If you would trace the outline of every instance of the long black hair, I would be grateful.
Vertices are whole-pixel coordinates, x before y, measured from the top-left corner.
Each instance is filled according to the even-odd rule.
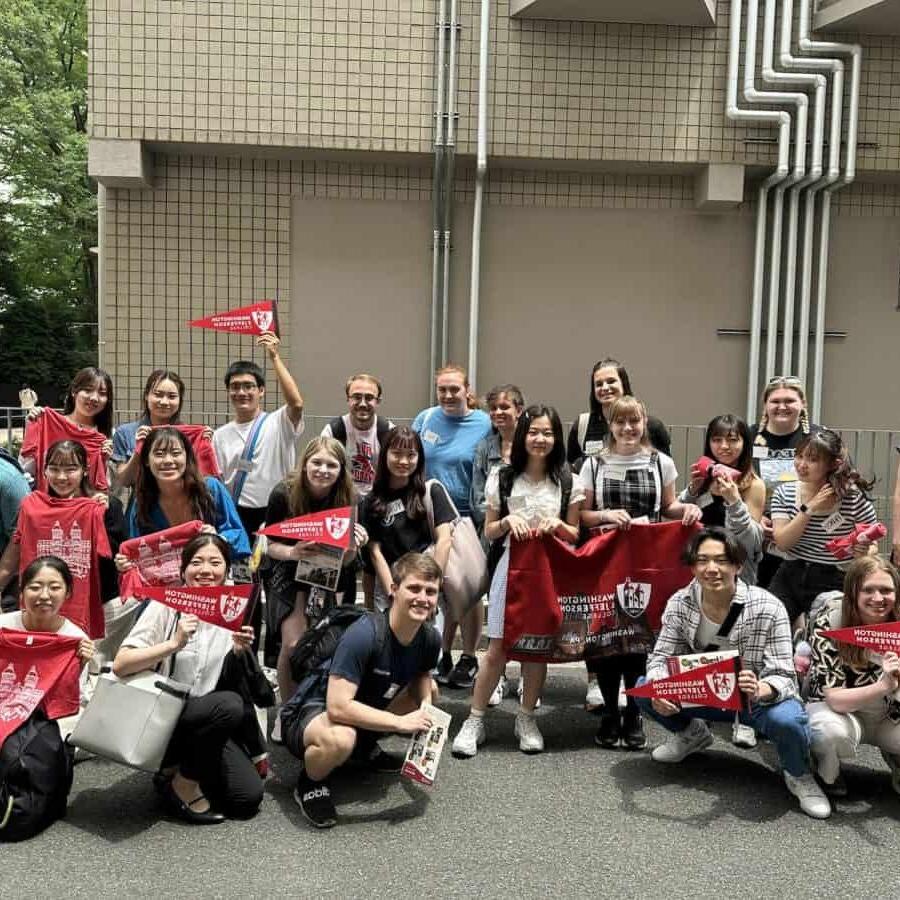
[[[556,484],[560,484],[562,472],[566,464],[566,454],[561,421],[558,412],[554,407],[542,404],[532,404],[527,407],[518,420],[512,443],[510,459],[510,467],[517,476],[525,471],[528,461],[528,454],[526,448],[526,438],[532,422],[538,418],[545,417],[549,419],[552,428],[554,441],[553,447],[547,458],[547,475]]]
[[[424,494],[426,489],[424,472],[425,456],[420,436],[407,425],[399,425],[389,431],[380,450],[374,482],[367,502],[370,510],[377,516],[384,516],[391,491],[390,482],[391,475],[387,463],[388,449],[413,450],[419,455],[416,466],[410,475],[406,487],[401,494],[408,519],[418,519],[425,514]]]
[[[724,436],[735,434],[741,438],[743,443],[741,454],[733,466],[741,472],[742,480],[752,471],[752,444],[747,423],[741,418],[732,414],[723,414],[715,417],[710,421],[707,427],[704,446],[704,455],[715,460],[716,458],[711,448],[711,441],[713,437]]]
[[[107,402],[105,406],[94,418],[94,424],[99,432],[111,438],[114,418],[114,396],[112,378],[105,370],[95,367],[87,367],[78,371],[73,377],[66,394],[63,410],[66,415],[71,414],[75,408],[75,394],[83,390],[89,390],[97,385],[101,385],[105,388],[107,396]]]

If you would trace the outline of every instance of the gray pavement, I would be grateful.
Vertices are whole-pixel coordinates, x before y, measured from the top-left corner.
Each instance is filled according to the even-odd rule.
[[[846,772],[851,792],[828,821],[815,822],[802,815],[781,781],[756,751],[738,751],[722,738],[707,751],[671,768],[654,764],[646,753],[600,750],[591,743],[597,719],[582,710],[584,674],[572,667],[552,671],[539,720],[548,752],[532,758],[519,753],[512,735],[515,702],[510,698],[488,718],[488,742],[474,760],[462,761],[445,756],[435,786],[427,790],[392,777],[347,772],[333,781],[342,823],[330,832],[316,832],[306,825],[291,797],[299,763],[278,747],[273,755],[277,777],[269,782],[262,811],[254,821],[195,828],[164,817],[147,776],[97,759],[78,764],[67,818],[29,843],[2,846],[1,898],[129,897],[552,897],[581,895],[630,898],[765,897],[896,896],[900,883],[896,862],[900,848],[900,799],[891,791],[887,771],[877,754],[869,752]],[[456,692],[441,704],[454,715],[454,735],[466,712],[466,696]],[[651,743],[661,739],[660,730],[651,725]],[[388,750],[404,746],[392,738]]]

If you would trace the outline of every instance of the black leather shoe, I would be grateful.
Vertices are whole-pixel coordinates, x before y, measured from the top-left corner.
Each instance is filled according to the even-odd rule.
[[[170,781],[163,791],[165,799],[172,812],[178,817],[190,823],[199,825],[218,824],[225,821],[225,816],[210,809],[201,812],[191,808],[193,804],[205,799],[202,794],[189,803],[184,802],[176,793]]]
[[[647,745],[647,738],[643,726],[642,718],[640,714],[630,715],[626,714],[624,718],[622,730],[622,741],[625,747],[630,750],[639,750],[644,749]]]

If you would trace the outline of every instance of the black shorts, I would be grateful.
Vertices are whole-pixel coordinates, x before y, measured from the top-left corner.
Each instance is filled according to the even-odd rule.
[[[303,736],[306,728],[314,718],[326,711],[326,703],[324,698],[312,698],[304,704],[289,721],[282,721],[282,736],[285,746],[291,754],[302,760],[304,755],[305,747]]]

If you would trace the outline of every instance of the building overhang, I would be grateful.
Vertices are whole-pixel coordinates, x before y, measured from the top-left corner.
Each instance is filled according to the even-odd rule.
[[[543,19],[676,25],[711,26],[716,22],[716,0],[511,0],[510,17],[525,19],[532,18]]]
[[[896,35],[900,33],[900,0],[820,0],[817,7],[813,25],[816,30]]]

